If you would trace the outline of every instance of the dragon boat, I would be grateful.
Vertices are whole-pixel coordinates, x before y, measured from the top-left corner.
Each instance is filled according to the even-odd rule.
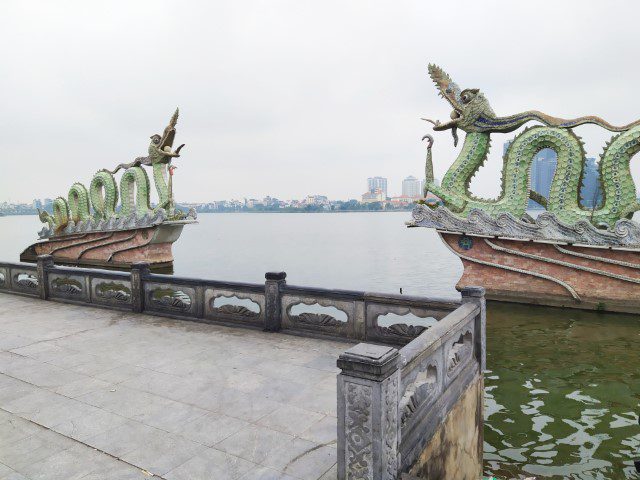
[[[465,139],[458,156],[444,176],[441,185],[434,182],[432,152],[433,136],[427,135],[422,139],[428,141],[425,168],[425,196],[429,191],[441,199],[441,205],[433,206],[422,203],[415,206],[409,226],[435,229],[447,248],[463,262],[464,272],[456,287],[484,285],[488,299],[502,301],[597,310],[640,313],[640,225],[632,220],[633,213],[640,209],[635,185],[630,170],[630,160],[640,149],[640,120],[619,128],[596,116],[565,119],[553,117],[538,111],[529,111],[505,117],[496,116],[482,92],[477,89],[461,89],[439,66],[429,65],[429,74],[440,94],[453,108],[450,121],[444,122],[423,119],[433,124],[433,131],[450,130],[457,146],[459,129],[465,132]],[[605,146],[599,164],[599,186],[604,200],[596,207],[588,209],[580,205],[580,189],[585,162],[585,152],[580,139],[572,130],[582,124],[594,124],[617,134]],[[491,134],[512,132],[530,122],[543,124],[527,128],[516,136],[504,155],[500,196],[496,199],[483,199],[473,196],[469,190],[470,180],[487,159]],[[550,148],[557,153],[557,164],[548,198],[531,189],[530,168],[534,157],[542,148]],[[526,211],[530,198],[547,210],[534,219]]]
[[[39,233],[40,240],[26,248],[20,256],[20,261],[35,262],[38,255],[51,254],[56,263],[104,268],[129,268],[134,262],[148,262],[153,269],[170,269],[173,264],[172,245],[180,236],[184,225],[196,222],[196,212],[192,209],[187,213],[176,208],[173,196],[172,182],[175,168],[172,164],[172,160],[179,157],[184,144],[172,151],[178,117],[177,108],[162,135],[152,134],[147,156],[136,158],[133,162],[120,164],[113,170],[102,169],[93,176],[88,190],[82,183],[74,183],[68,192],[68,198],[59,197],[54,200],[52,212],[39,211],[39,219],[46,224]],[[151,167],[159,200],[157,205],[153,207],[150,200],[150,181],[144,166]],[[120,170],[124,170],[119,183],[119,191],[114,175]]]

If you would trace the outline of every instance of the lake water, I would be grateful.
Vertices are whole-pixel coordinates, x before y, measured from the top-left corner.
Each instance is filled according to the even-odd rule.
[[[521,473],[541,478],[602,479],[639,479],[631,460],[640,457],[640,430],[637,413],[640,409],[640,316],[613,314],[491,303],[488,307],[488,371],[485,376],[485,474],[516,479]],[[426,229],[406,229],[403,224],[411,218],[408,212],[388,213],[284,214],[201,214],[198,225],[185,227],[182,237],[174,246],[174,274],[263,283],[266,271],[286,271],[291,284],[397,293],[401,287],[404,293],[452,298],[457,295],[454,286],[462,271],[461,262],[443,246],[435,233]],[[21,250],[36,239],[35,233],[40,227],[37,217],[0,217],[0,259],[16,262]]]

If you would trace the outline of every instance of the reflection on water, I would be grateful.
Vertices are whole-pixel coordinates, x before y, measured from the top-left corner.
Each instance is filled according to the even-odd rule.
[[[640,457],[640,430],[637,413],[640,409],[640,319],[632,315],[602,314],[569,310],[490,303],[488,313],[488,371],[485,377],[485,473],[508,478],[516,478],[519,472],[546,478],[597,479],[639,478],[631,460]]]
[[[640,399],[640,317],[491,303],[488,318],[488,371],[486,378],[485,472],[505,478],[516,478],[523,473],[543,478],[601,479],[640,478],[634,471],[631,460],[640,456],[640,428],[637,424]],[[403,223],[411,218],[407,212],[391,213],[297,214],[207,214],[199,216],[199,225],[187,226],[174,248],[175,275],[250,282],[264,282],[264,272],[285,270],[288,274],[287,281],[294,284],[397,293],[401,287],[406,294],[452,297],[456,294],[454,286],[462,271],[461,262],[444,247],[433,230],[406,229]],[[34,241],[41,223],[34,217],[0,217],[0,260],[16,261],[23,248]]]

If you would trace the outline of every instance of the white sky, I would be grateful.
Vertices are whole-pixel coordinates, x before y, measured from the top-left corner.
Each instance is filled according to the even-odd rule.
[[[176,105],[182,110],[175,144],[186,143],[175,177],[176,200],[185,202],[250,197],[300,198],[308,194],[324,194],[335,199],[357,198],[365,190],[367,176],[388,176],[390,195],[400,194],[401,180],[409,174],[422,178],[425,152],[420,138],[431,129],[419,117],[448,119],[450,108],[437,94],[425,71],[429,61],[441,65],[462,88],[480,87],[499,116],[534,109],[566,118],[594,114],[621,125],[640,118],[638,34],[640,3],[631,1],[483,1],[453,2],[348,0],[230,1],[3,1],[0,35],[1,158],[0,163],[0,200],[22,201],[64,195],[75,180],[88,185],[94,172],[146,154],[150,134],[162,131]],[[511,136],[494,135],[491,159],[474,181],[471,190],[480,195],[497,194],[503,141]],[[436,176],[441,177],[456,156],[449,131],[435,134],[434,159]],[[596,127],[580,127],[590,157],[600,153],[609,134]],[[640,162],[634,160],[632,171],[640,180]]]

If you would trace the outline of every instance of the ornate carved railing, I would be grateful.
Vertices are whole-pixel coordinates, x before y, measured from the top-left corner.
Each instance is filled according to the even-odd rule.
[[[338,381],[338,479],[392,480],[409,471],[418,459],[448,414],[472,383],[479,380],[485,365],[485,312],[484,289],[473,287],[464,289],[460,306],[438,321],[400,349],[387,346],[361,343],[343,353],[338,360],[338,366],[342,369]]]
[[[338,478],[343,479],[393,480],[414,464],[444,418],[473,381],[478,379],[485,365],[485,316],[484,289],[475,287],[465,288],[459,301],[287,285],[285,272],[267,273],[265,284],[216,281],[150,273],[148,264],[135,264],[130,272],[124,272],[56,266],[50,256],[39,256],[37,265],[17,263],[0,263],[0,290],[52,300],[162,315],[180,319],[238,325],[266,330],[373,343],[360,343],[339,356],[338,365],[342,370],[338,377]]]
[[[327,335],[360,340],[404,345],[441,319],[458,306],[460,302],[419,297],[342,290],[302,287],[282,285],[282,329],[303,331],[313,335]]]
[[[285,272],[267,273],[265,284],[220,281],[153,274],[146,264],[135,264],[130,272],[126,272],[59,266],[54,264],[50,256],[39,256],[37,265],[17,263],[0,263],[0,290],[37,296],[58,301],[80,303],[206,322],[218,322],[257,327],[272,331],[282,331],[316,336],[404,345],[441,319],[458,306],[460,302],[419,297],[306,287],[287,285]]]
[[[11,291],[22,294],[29,295],[38,296],[41,286],[38,277],[37,267],[32,264],[16,263],[0,263],[0,291]]]

